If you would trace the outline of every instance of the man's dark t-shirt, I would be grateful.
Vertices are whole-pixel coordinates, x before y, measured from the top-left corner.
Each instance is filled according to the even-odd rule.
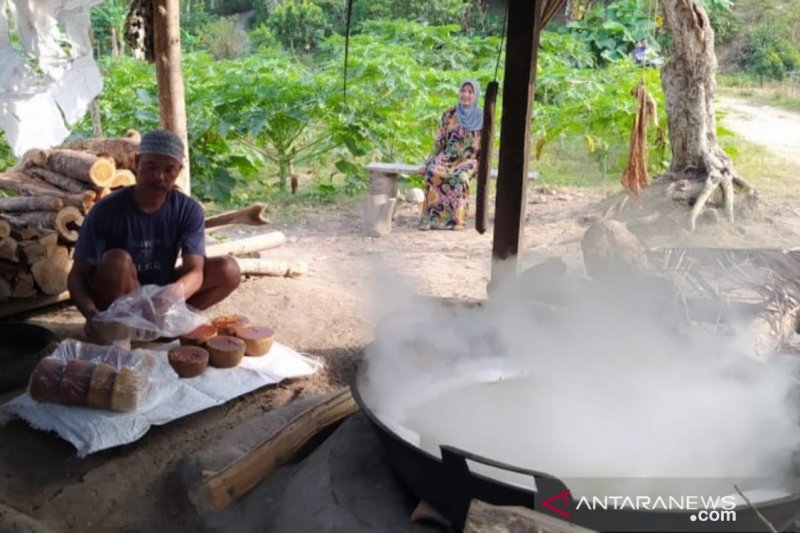
[[[183,255],[195,254],[205,255],[204,215],[200,204],[188,196],[176,190],[170,192],[162,206],[156,212],[148,214],[139,210],[133,199],[133,187],[127,187],[113,193],[96,204],[89,212],[81,228],[74,255],[74,259],[96,267],[104,253],[111,249],[122,248],[130,254],[137,269],[139,282],[143,285],[150,284],[165,285],[175,281],[175,265],[179,249]]]

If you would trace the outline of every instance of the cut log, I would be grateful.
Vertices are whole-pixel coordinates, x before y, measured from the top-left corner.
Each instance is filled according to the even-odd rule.
[[[31,265],[31,272],[35,281],[41,292],[47,295],[54,295],[59,294],[67,289],[66,281],[71,265],[67,248],[63,246],[58,246],[52,255]]]
[[[53,196],[59,196],[63,194],[62,190],[47,183],[37,178],[30,176],[23,172],[17,171],[13,171],[4,174],[0,174],[0,189],[4,189],[12,191],[20,195],[29,195],[34,196],[38,195]]]
[[[136,182],[136,178],[135,174],[131,171],[126,169],[118,169],[115,174],[110,186],[111,188],[124,187],[134,185]]]
[[[94,190],[95,185],[76,180],[53,171],[46,168],[33,167],[26,169],[26,173],[33,175],[50,184],[68,193],[75,194],[83,193],[88,190]]]
[[[31,298],[16,300],[12,300],[0,305],[0,318],[12,316],[29,311],[69,300],[71,295],[66,291],[57,295],[49,296],[40,296]]]
[[[37,167],[42,167],[46,165],[48,154],[48,150],[36,149],[31,149],[24,153],[21,159],[21,164],[22,168]]]
[[[122,138],[94,138],[75,141],[62,145],[63,148],[84,152],[98,156],[102,156],[107,157],[113,160],[117,169],[123,169],[131,171],[136,171],[135,158],[139,150],[139,146],[140,136],[138,132],[132,130]]]
[[[100,187],[108,187],[113,180],[116,169],[113,158],[99,157],[90,153],[67,149],[57,149],[50,151],[46,165],[49,169],[69,177]]]
[[[256,203],[246,208],[239,210],[226,212],[206,218],[205,223],[206,230],[218,229],[222,227],[235,224],[254,225],[265,225],[270,222],[263,216],[266,206],[260,203]]]
[[[17,255],[17,251],[18,245],[17,240],[10,236],[0,239],[0,259],[8,260],[14,262],[18,261]]]
[[[470,505],[463,533],[492,533],[502,531],[546,533],[594,533],[594,531],[572,523],[561,520],[543,513],[519,506],[495,506],[473,498]]]
[[[18,243],[17,256],[20,262],[26,265],[30,265],[46,258],[48,254],[48,249],[37,241],[28,240],[30,241],[22,241]]]
[[[11,226],[9,222],[5,220],[0,219],[0,238],[10,235],[11,230]]]
[[[19,241],[37,238],[41,234],[41,230],[38,229],[27,224],[28,223],[16,217],[7,216],[7,219],[10,223],[12,228],[11,231],[11,236]]]
[[[0,277],[6,280],[10,281],[15,279],[18,273],[22,267],[17,263],[13,263],[9,261],[5,260],[0,260]]]
[[[305,444],[314,436],[328,426],[337,422],[358,410],[349,389],[344,389],[322,399],[320,403],[313,405],[295,417],[283,427],[263,441],[247,454],[237,459],[220,471],[204,479],[191,489],[190,500],[201,509],[214,510],[221,510],[237,500],[257,485],[261,480],[270,475],[275,468],[288,460]]]
[[[32,298],[38,295],[35,287],[33,275],[30,272],[22,271],[18,273],[16,280],[13,282],[12,295],[13,298]]]
[[[11,297],[12,291],[11,287],[8,281],[0,276],[0,302],[7,300]]]
[[[210,245],[206,250],[206,255],[210,257],[222,255],[242,255],[272,248],[279,246],[285,242],[286,238],[282,232],[274,231],[238,240]]]
[[[258,275],[296,278],[308,272],[308,264],[304,262],[294,262],[278,261],[260,258],[237,258],[236,259],[242,275]]]
[[[58,233],[54,230],[52,231],[45,231],[42,235],[37,238],[37,242],[44,247],[48,255],[51,253],[58,243]]]
[[[62,200],[53,196],[18,196],[10,197],[0,198],[0,211],[5,212],[47,211],[56,211],[62,208],[64,204]]]
[[[91,190],[87,190],[82,193],[65,195],[61,198],[65,206],[73,206],[80,210],[83,213],[88,212],[96,202],[96,191]]]
[[[104,187],[95,192],[95,203],[99,201],[103,198],[107,196],[111,193],[111,189],[108,187]]]
[[[71,206],[67,206],[56,212],[50,212],[38,211],[18,214],[15,218],[23,221],[29,225],[41,228],[50,229],[55,229],[64,242],[73,243],[77,241],[79,229],[85,218],[78,208]]]

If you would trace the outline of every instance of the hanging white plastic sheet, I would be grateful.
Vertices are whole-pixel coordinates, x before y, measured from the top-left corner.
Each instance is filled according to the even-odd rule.
[[[89,36],[90,22],[90,8],[104,0],[0,0],[0,125],[15,155],[20,156],[28,149],[49,147],[61,143],[69,133],[69,127],[84,116],[92,100],[103,89],[99,70],[94,60]],[[12,43],[10,35],[12,25],[16,30],[20,44]]]

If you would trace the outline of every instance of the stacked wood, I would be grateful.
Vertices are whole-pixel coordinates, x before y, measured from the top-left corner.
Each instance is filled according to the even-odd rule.
[[[26,308],[25,302],[61,300],[66,289],[66,278],[71,265],[72,250],[85,216],[95,203],[109,194],[115,188],[135,184],[135,162],[139,144],[139,133],[132,132],[121,139],[90,139],[71,142],[52,149],[36,149],[26,152],[17,166],[0,174],[0,315],[6,307]]]
[[[115,163],[117,169],[122,169],[136,172],[135,157],[139,150],[140,134],[134,130],[130,130],[126,135],[121,138],[97,138],[80,140],[64,144],[63,148],[84,152],[98,156],[106,157],[112,159]]]

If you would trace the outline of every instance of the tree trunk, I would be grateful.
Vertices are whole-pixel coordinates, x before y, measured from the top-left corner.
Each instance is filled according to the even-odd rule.
[[[153,28],[156,71],[159,99],[159,106],[161,127],[174,132],[183,140],[186,152],[182,172],[178,180],[178,185],[186,194],[190,194],[190,173],[188,151],[188,141],[183,77],[182,72],[180,30],[180,6],[178,0],[153,0]]]
[[[731,160],[717,144],[713,99],[715,95],[717,62],[714,47],[714,32],[705,9],[698,0],[659,0],[665,23],[672,36],[673,48],[671,58],[662,71],[662,84],[665,95],[672,158],[668,173],[659,179],[673,182],[669,191],[677,199],[686,199],[692,205],[690,228],[695,229],[698,216],[715,193],[720,192],[725,213],[730,222],[734,222],[734,186],[744,189],[752,189],[737,176]]]
[[[103,135],[102,130],[102,123],[100,110],[99,105],[99,98],[95,97],[92,101],[91,107],[92,127],[93,135],[96,137],[100,137]],[[114,39],[115,43],[118,39],[115,34]]]

